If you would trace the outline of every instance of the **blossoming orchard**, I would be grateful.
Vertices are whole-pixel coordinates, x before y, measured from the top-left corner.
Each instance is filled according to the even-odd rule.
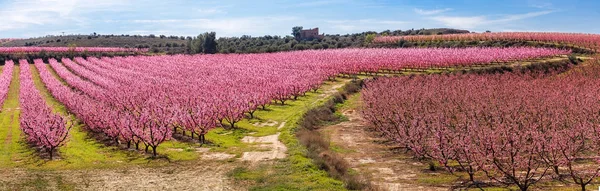
[[[5,147],[0,148],[0,166],[9,168],[66,170],[88,169],[95,164],[100,169],[141,167],[158,168],[171,165],[210,166],[227,169],[232,179],[252,182],[253,173],[271,173],[250,184],[259,187],[277,177],[306,177],[321,181],[306,190],[375,189],[394,190],[389,180],[398,180],[399,190],[413,186],[427,190],[444,187],[450,190],[503,188],[525,190],[544,190],[555,186],[567,189],[588,189],[597,184],[600,170],[600,67],[596,53],[600,40],[597,34],[509,32],[505,33],[473,33],[444,35],[378,36],[370,43],[393,45],[403,42],[512,41],[565,45],[560,48],[553,46],[473,47],[436,48],[430,47],[343,48],[248,54],[156,54],[146,48],[98,47],[0,47],[0,54],[6,55],[0,76],[0,101],[3,105],[0,115]],[[385,155],[371,156],[365,151],[352,151],[352,145],[375,145],[366,150],[394,147],[396,151],[380,150]],[[384,176],[397,173],[397,165],[410,165],[399,168],[415,168],[410,175],[378,179],[358,177]],[[373,164],[386,173],[357,170]],[[442,183],[431,176],[453,177]],[[213,187],[177,187],[184,189],[213,189]],[[4,39],[0,43],[13,43],[21,39]],[[588,54],[575,53],[573,49],[586,49]],[[371,137],[363,144],[356,136]],[[346,131],[359,132],[353,136],[344,136]],[[175,176],[183,170],[163,176]],[[307,168],[303,172],[293,168]],[[385,162],[377,161],[392,156]],[[50,56],[45,53],[61,53]]]

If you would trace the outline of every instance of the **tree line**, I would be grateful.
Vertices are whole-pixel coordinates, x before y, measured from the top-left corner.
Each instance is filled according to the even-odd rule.
[[[340,35],[341,34],[330,35],[326,35],[321,39],[300,39],[300,31],[304,28],[297,26],[292,28],[291,36],[289,35],[285,36],[269,35],[254,37],[248,35],[244,35],[240,37],[225,37],[215,38],[216,34],[215,32],[204,33],[194,38],[188,37],[188,45],[185,53],[221,53],[225,54],[232,53],[264,53],[288,51],[301,50],[322,49],[341,48],[349,48],[368,47],[372,46],[371,41],[376,36],[399,35],[423,35],[448,34],[469,33],[469,31],[463,30],[442,28],[440,29],[422,29],[398,30],[388,30],[380,32],[370,31],[359,33]]]

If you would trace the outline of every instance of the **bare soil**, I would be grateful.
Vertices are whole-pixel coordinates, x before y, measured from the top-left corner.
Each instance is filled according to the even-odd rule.
[[[170,165],[162,167],[127,167],[111,169],[75,170],[53,171],[42,171],[19,169],[6,169],[0,170],[0,190],[30,189],[33,190],[52,190],[63,190],[70,188],[77,190],[214,190],[218,191],[245,190],[245,188],[240,187],[233,183],[226,175],[233,167],[225,163],[207,160],[195,161],[196,164],[186,164]],[[17,184],[12,184],[16,182],[21,182]]]
[[[287,147],[283,143],[279,141],[279,137],[280,133],[276,133],[275,135],[264,136],[260,137],[247,136],[242,139],[242,142],[247,143],[253,144],[257,144],[261,149],[268,150],[266,151],[260,151],[244,152],[240,160],[244,161],[248,161],[257,162],[266,160],[281,159],[287,157]],[[279,123],[278,130],[285,126],[286,122],[282,122],[284,123]],[[274,123],[277,124],[278,122]]]
[[[419,183],[418,179],[418,175],[427,169],[427,165],[422,163],[396,148],[392,144],[386,143],[387,141],[368,128],[364,120],[356,110],[352,109],[342,110],[343,115],[347,117],[348,121],[326,127],[321,129],[322,133],[330,137],[331,145],[341,148],[339,154],[346,159],[354,170],[371,180],[371,183],[384,190],[396,191],[427,190],[449,190],[451,185],[430,186],[426,184]]]

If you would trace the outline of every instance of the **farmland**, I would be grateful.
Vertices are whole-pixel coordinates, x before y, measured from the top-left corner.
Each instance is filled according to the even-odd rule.
[[[428,190],[451,189],[503,189],[540,190],[556,187],[567,189],[592,188],[597,184],[598,168],[595,158],[599,152],[597,132],[599,114],[597,56],[590,53],[596,51],[597,35],[556,33],[512,33],[468,34],[399,37],[383,36],[375,38],[374,44],[396,44],[400,41],[497,41],[510,40],[565,44],[574,49],[586,49],[588,54],[574,54],[573,50],[541,47],[367,48],[313,50],[250,54],[153,55],[146,49],[75,47],[18,47],[0,48],[0,53],[7,54],[0,77],[1,124],[0,171],[4,172],[0,187],[7,190],[36,189],[79,190],[117,189],[262,190],[399,190],[421,188]],[[36,58],[40,51],[56,55]]]

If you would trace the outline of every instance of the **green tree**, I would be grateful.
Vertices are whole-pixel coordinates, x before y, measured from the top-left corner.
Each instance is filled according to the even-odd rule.
[[[188,38],[187,46],[186,47],[186,51],[190,54],[196,54],[201,53],[210,54],[214,54],[218,52],[218,45],[215,32],[205,32],[207,33],[200,34],[196,37],[192,39]]]
[[[296,26],[292,28],[292,34],[296,39],[300,39],[301,37],[301,32],[303,29],[303,27],[301,26]]]
[[[202,53],[203,51],[204,38],[204,34],[199,34],[196,38],[192,40],[192,44],[191,53],[192,54]]]
[[[204,38],[202,43],[203,53],[208,54],[214,54],[218,52],[217,47],[216,36],[216,32],[212,32],[208,33],[208,32],[204,34]]]
[[[193,39],[189,38],[187,41],[186,48],[186,53],[191,54],[193,54],[193,49],[192,51],[193,45]]]
[[[367,34],[365,39],[365,43],[369,44],[372,43],[373,39],[374,40],[376,36],[375,34]]]

